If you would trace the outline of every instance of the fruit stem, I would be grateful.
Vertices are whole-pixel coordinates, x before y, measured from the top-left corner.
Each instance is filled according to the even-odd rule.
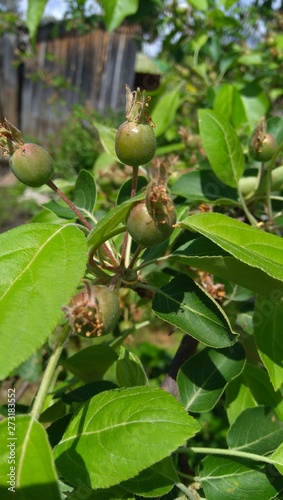
[[[123,267],[125,263],[125,259],[127,252],[128,244],[131,244],[131,240],[129,240],[129,235],[127,231],[124,234],[123,242],[122,247],[121,253],[120,266]],[[139,167],[133,167],[132,183],[131,190],[131,198],[132,198],[136,195],[137,189],[138,175]]]
[[[138,246],[128,266],[129,269],[133,269],[133,267],[137,260],[140,254],[144,249],[144,246],[142,245],[138,245]]]
[[[44,402],[50,387],[53,376],[61,354],[63,350],[65,342],[67,339],[70,329],[69,325],[70,324],[66,323],[63,328],[56,344],[50,358],[42,379],[30,413],[32,418],[38,420],[40,416]]]
[[[85,227],[91,231],[93,229],[91,225],[84,217],[73,203],[69,199],[56,185],[52,180],[48,180],[47,184],[54,192],[60,196],[63,200],[75,214],[78,217]]]
[[[253,216],[250,212],[246,204],[246,202],[242,193],[238,184],[238,193],[241,203],[243,209],[247,218],[252,226],[257,227],[258,227],[258,222]]]

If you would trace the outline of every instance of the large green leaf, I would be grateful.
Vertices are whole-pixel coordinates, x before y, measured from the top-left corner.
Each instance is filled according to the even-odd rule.
[[[108,31],[112,31],[120,25],[126,17],[137,12],[139,1],[137,0],[101,0],[101,4],[103,8],[105,13],[104,20]]]
[[[162,94],[156,105],[153,110],[152,114],[152,118],[156,126],[154,129],[154,131],[157,138],[167,131],[168,128],[174,120],[176,115],[177,110],[180,104],[180,96],[178,90],[172,90],[172,91]]]
[[[283,442],[283,421],[280,422],[274,411],[266,407],[260,406],[259,407],[249,408],[242,412],[230,428],[227,435],[227,443],[229,447],[242,451],[264,455],[273,451]]]
[[[279,419],[283,420],[283,403],[282,392],[279,390],[275,391],[265,370],[258,367],[250,364],[246,364],[243,372],[240,377],[243,377],[244,384],[248,386],[254,398],[259,405],[268,406],[274,409]]]
[[[207,348],[196,354],[183,364],[178,373],[177,381],[181,400],[187,410],[194,412],[210,411],[215,405],[219,399],[229,381],[238,376],[244,367],[245,359],[245,353],[240,343],[235,345],[229,348],[218,350]]]
[[[67,359],[62,363],[65,368],[84,381],[89,382],[100,380],[109,367],[116,361],[118,357],[115,351],[109,346],[105,344],[101,344],[97,345],[93,345],[81,350],[77,353]]]
[[[198,340],[209,346],[218,348],[230,346],[236,341],[236,337],[231,330],[228,319],[215,301],[199,286],[187,275],[178,275],[167,284],[156,291],[152,304],[152,308],[155,314],[159,317],[182,330]]]
[[[146,373],[140,360],[134,353],[129,351],[122,346],[120,346],[119,358],[116,363],[116,375],[117,381],[120,387],[129,387],[136,386],[149,385]]]
[[[263,363],[267,370],[271,381],[275,390],[279,389],[283,383],[283,350],[282,335],[283,313],[283,307],[282,303],[276,303],[270,299],[258,296],[256,302],[253,318],[254,330],[256,342],[259,354]]]
[[[283,281],[283,242],[282,238],[272,234],[267,233],[259,229],[250,226],[237,220],[221,214],[215,213],[200,213],[189,217],[180,223],[182,227],[196,231],[202,234],[213,241],[222,248],[241,261],[249,265],[260,269],[273,278]],[[275,299],[280,297],[280,292],[275,290],[273,298]]]
[[[20,415],[16,417],[14,433],[11,421],[4,420],[0,424],[0,497],[4,499],[16,498],[19,500],[36,500],[40,499],[45,500],[61,500],[55,468],[53,461],[52,453],[45,429],[36,421],[29,416]],[[12,486],[8,482],[9,479],[13,479],[12,475],[7,476],[13,472],[13,466],[16,473],[16,478],[14,492],[7,489]]]
[[[281,489],[283,485],[283,477],[279,476],[274,467],[270,465],[264,468],[255,464],[253,468],[253,463],[240,459],[235,459],[219,456],[208,456],[202,461],[200,473],[200,478],[206,497],[210,500],[229,500],[233,499],[246,500],[254,499],[259,500],[268,500],[277,497],[277,494]]]
[[[32,43],[34,44],[35,39],[38,27],[42,17],[47,1],[48,0],[28,0],[28,4],[26,24],[28,29],[30,38]]]
[[[37,223],[21,226],[0,235],[0,333],[1,339],[0,362],[0,379],[4,378],[15,368],[24,361],[44,343],[48,336],[52,332],[61,316],[61,307],[68,302],[84,273],[87,259],[86,242],[84,235],[75,225],[62,225],[42,224]]]
[[[225,184],[232,187],[236,187],[240,178],[243,173],[245,164],[243,151],[240,142],[234,129],[224,117],[213,111],[201,109],[199,112],[199,122],[200,134],[203,146],[215,175]]]
[[[276,299],[278,295],[283,294],[283,282],[269,276],[260,269],[251,266],[243,262],[227,252],[206,237],[197,237],[196,239],[189,241],[178,248],[169,256],[170,260],[176,260],[183,263],[197,268],[213,274],[220,280],[223,279],[234,283],[267,297]]]
[[[94,397],[76,412],[60,443],[55,447],[54,452],[56,463],[61,475],[72,484],[75,479],[94,489],[112,486],[135,476],[140,472],[166,457],[199,430],[199,424],[190,416],[176,399],[168,393],[159,389],[147,387],[135,387],[137,388],[118,389],[111,391],[106,391]]]

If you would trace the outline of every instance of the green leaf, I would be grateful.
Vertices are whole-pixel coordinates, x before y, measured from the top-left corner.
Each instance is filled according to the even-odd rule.
[[[207,203],[213,203],[217,205],[225,205],[229,204],[234,206],[238,204],[238,197],[236,189],[230,187],[222,183],[211,170],[203,170],[199,171],[195,171],[189,172],[181,176],[172,187],[171,191],[172,195],[181,196],[190,201],[195,201]]]
[[[61,307],[69,301],[85,271],[87,256],[85,235],[74,225],[62,225],[42,224],[37,223],[20,226],[0,235],[0,324],[1,340],[0,363],[0,379],[4,378],[15,368],[29,357],[44,343],[57,324],[62,314]]]
[[[92,213],[96,200],[96,187],[94,179],[92,175],[89,171],[81,169],[80,171],[75,184],[74,197],[74,203],[77,207],[85,210]]]
[[[208,8],[208,4],[207,0],[199,0],[201,1],[193,0],[188,0],[188,3],[194,8],[202,11],[206,11]]]
[[[119,163],[120,163],[120,161],[117,156],[116,154],[115,147],[115,139],[117,131],[117,130],[108,126],[100,124],[99,122],[94,121],[93,124],[96,129],[97,129],[99,136],[100,141],[104,149],[109,156],[114,160]]]
[[[140,194],[122,203],[108,212],[101,220],[99,220],[95,227],[88,237],[88,245],[94,249],[98,248],[99,246],[111,237],[111,233],[116,231],[119,224],[126,219],[127,214],[131,207],[135,202],[143,199],[145,194]]]
[[[50,200],[50,201],[42,205],[44,208],[50,211],[58,217],[69,220],[73,220],[77,219],[75,214],[69,207],[57,202],[54,200]]]
[[[282,394],[280,390],[275,391],[270,381],[267,373],[262,369],[258,367],[248,364],[246,364],[245,368],[241,376],[243,379],[245,385],[248,386],[254,398],[259,405],[268,406],[274,409],[279,419],[283,420],[283,401]]]
[[[216,176],[225,184],[232,187],[237,187],[238,182],[243,173],[245,164],[243,151],[237,135],[233,127],[220,115],[213,111],[202,109],[199,112],[199,126],[202,143],[212,168]]]
[[[229,428],[227,436],[227,443],[230,448],[261,455],[265,455],[275,450],[283,441],[283,422],[280,422],[274,411],[266,407],[260,407],[248,408],[240,414],[232,426]]]
[[[156,137],[158,137],[165,133],[174,120],[176,115],[177,110],[180,104],[180,97],[178,89],[162,94],[162,95],[155,106],[152,113],[152,119],[156,126],[154,130]]]
[[[244,380],[244,377],[240,375],[240,376],[230,382],[227,387],[225,392],[226,402],[226,406],[227,416],[230,424],[232,424],[236,419],[245,409],[255,407],[257,404],[255,398],[254,398],[250,389]]]
[[[176,249],[173,254],[169,255],[170,260],[175,260],[213,274],[220,280],[222,279],[230,281],[255,292],[274,299],[278,298],[283,292],[283,282],[269,276],[260,269],[256,268],[244,263],[228,253],[212,241],[205,237],[198,237],[192,240]]]
[[[81,386],[67,393],[63,392],[61,396],[63,402],[67,404],[71,404],[74,402],[79,403],[84,402],[103,391],[112,389],[117,388],[117,385],[109,381],[105,380],[98,380],[100,381],[91,382]]]
[[[213,241],[222,248],[227,251],[241,261],[249,265],[260,269],[273,278],[283,281],[283,242],[282,238],[272,234],[267,233],[257,228],[252,227],[242,222],[224,215],[216,213],[200,213],[189,217],[180,223],[180,226],[199,232]],[[280,298],[280,292],[275,290],[273,297],[274,300]]]
[[[178,478],[170,456],[142,471],[134,478],[122,483],[122,486],[131,492],[144,497],[160,497],[170,491],[175,483],[178,482]]]
[[[111,365],[116,361],[118,356],[115,351],[105,344],[96,345],[90,346],[80,351],[62,362],[64,367],[85,382],[90,382],[100,380]]]
[[[4,420],[0,424],[0,495],[2,499],[16,498],[22,500],[50,500],[51,498],[55,500],[61,500],[55,468],[53,461],[51,448],[49,443],[45,429],[37,421],[33,420],[30,416],[18,415],[15,422],[15,436],[11,436],[7,433],[9,428],[11,433],[13,427],[11,421]],[[12,476],[6,476],[13,472],[13,466],[16,473],[16,478],[14,492],[7,489],[12,486],[7,482]]]
[[[273,460],[274,460],[277,470],[283,475],[283,442],[277,449],[269,458]]]
[[[256,301],[253,318],[254,330],[257,348],[262,361],[268,372],[271,381],[275,390],[279,389],[283,383],[283,354],[282,335],[283,313],[283,304],[274,302],[270,298],[268,299],[258,296]]]
[[[268,111],[270,106],[269,99],[263,90],[259,85],[254,82],[250,83],[240,92],[242,101],[250,130],[250,131],[254,131],[253,130],[262,117],[266,115]]]
[[[218,350],[206,348],[193,356],[183,364],[178,373],[177,381],[181,400],[187,410],[194,412],[210,411],[216,404],[224,390],[228,382],[239,375],[243,369],[245,362],[245,353],[240,343],[233,346],[229,348]]]
[[[218,305],[205,291],[186,275],[178,275],[167,284],[156,291],[152,304],[152,309],[156,315],[171,324],[176,326],[182,330],[206,345],[218,348],[230,346],[236,341],[236,337],[231,330],[228,319]]]
[[[274,498],[283,486],[283,478],[279,476],[274,467],[270,466],[263,468],[260,466],[253,467],[253,463],[239,459],[235,459],[219,456],[208,456],[201,462],[200,478],[206,497],[210,500],[229,500],[233,499],[248,500],[252,499],[261,500],[268,500]]]
[[[116,363],[116,375],[117,381],[120,387],[129,387],[136,386],[149,385],[149,383],[145,371],[141,362],[139,358],[133,353],[127,350],[122,346],[120,346],[120,350],[119,357]]]
[[[72,420],[60,443],[55,447],[54,452],[56,463],[61,475],[72,484],[75,478],[93,489],[105,488],[119,483],[135,476],[140,472],[166,457],[199,430],[199,424],[190,416],[176,399],[168,393],[160,389],[145,387],[138,387],[103,392],[93,398],[77,411]]]
[[[104,20],[108,31],[112,31],[120,25],[126,17],[137,12],[138,8],[138,0],[101,0],[101,4],[103,8],[105,13]]]
[[[48,0],[28,0],[28,4],[26,24],[29,32],[30,39],[33,45],[35,41],[37,30],[41,20],[47,1]]]
[[[226,118],[234,127],[239,128],[246,124],[247,119],[244,108],[239,91],[234,85],[230,84],[225,84],[221,86],[221,87],[216,96],[213,107],[216,112],[220,115]]]

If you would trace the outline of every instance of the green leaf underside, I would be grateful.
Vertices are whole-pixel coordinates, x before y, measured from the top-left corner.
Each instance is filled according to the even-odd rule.
[[[108,126],[100,124],[99,122],[93,121],[93,126],[97,129],[99,136],[99,138],[104,149],[111,158],[119,163],[121,163],[120,162],[116,154],[115,147],[115,139],[117,131],[117,130]]]
[[[260,407],[249,408],[243,411],[229,429],[227,437],[227,443],[230,449],[231,448],[261,455],[265,455],[275,450],[283,441],[283,422],[279,420],[274,411],[267,407],[259,406]]]
[[[260,269],[273,278],[283,281],[283,240],[276,235],[270,234],[224,215],[216,213],[201,213],[189,217],[180,223],[182,227],[195,230],[215,242],[215,243],[241,261],[249,265]]]
[[[131,206],[138,201],[144,199],[144,194],[140,194],[122,203],[113,209],[104,216],[97,224],[93,230],[90,234],[88,238],[88,245],[94,249],[98,248],[101,244],[107,240],[112,231],[116,229],[119,224],[126,219],[127,214]]]
[[[45,429],[36,421],[29,416],[19,415],[16,418],[16,440],[11,439],[7,440],[7,434],[8,424],[6,420],[0,423],[0,493],[3,493],[2,499],[14,498],[16,497],[22,500],[50,500],[51,498],[55,500],[60,500],[61,497],[58,486],[57,477],[53,460],[52,453]],[[16,469],[16,493],[11,492],[11,496],[9,496],[7,476],[10,472],[10,467],[14,465]],[[8,462],[13,447],[6,446],[15,442],[16,460],[16,464]]]
[[[171,457],[168,457],[163,460],[142,471],[134,478],[122,483],[122,486],[132,493],[138,494],[143,496],[156,498],[169,492],[173,488],[174,483],[178,482],[178,477],[174,468]]]
[[[206,348],[192,357],[184,363],[179,371],[177,381],[181,400],[187,410],[194,412],[210,411],[216,404],[224,390],[228,382],[240,374],[245,364],[245,354],[244,350],[240,344],[235,344],[234,346],[225,349],[217,350]]]
[[[50,201],[42,205],[44,208],[48,210],[54,214],[58,217],[65,219],[74,220],[76,219],[76,216],[74,212],[68,207],[64,205],[62,205],[54,200],[50,200]]]
[[[283,313],[283,305],[266,298],[258,296],[256,301],[254,313],[253,317],[254,331],[257,348],[261,359],[268,372],[271,381],[275,390],[279,389],[283,383],[283,350],[282,335]]]
[[[48,0],[29,0],[28,3],[27,15],[26,24],[28,28],[31,41],[34,43],[38,26],[39,26],[47,1]]]
[[[166,457],[186,440],[193,436],[199,429],[199,425],[172,396],[164,391],[147,387],[135,387],[104,392],[94,397],[77,411],[61,441],[54,450],[57,467],[65,479],[73,483],[74,478],[78,478],[86,485],[94,489],[112,486],[135,476],[140,472]]]
[[[260,269],[249,265],[231,255],[206,237],[202,236],[183,245],[176,250],[168,258],[172,259],[208,272],[214,274],[219,279],[227,280],[265,296],[273,297],[274,299],[279,298],[283,291],[283,282],[273,278]]]
[[[168,284],[156,291],[152,304],[152,308],[155,314],[159,317],[182,330],[198,340],[209,346],[218,348],[230,346],[236,341],[236,335],[233,335],[227,318],[213,299],[209,296],[190,278],[185,275],[178,275],[169,282]]]
[[[56,325],[62,313],[61,307],[69,301],[84,273],[87,259],[86,242],[84,235],[78,228],[72,225],[35,224],[21,226],[0,235],[0,334],[1,340],[0,363],[0,379],[4,378],[15,368],[28,358],[37,349],[43,344]]]
[[[238,205],[238,197],[236,189],[228,186],[222,183],[211,170],[202,170],[200,171],[194,171],[186,173],[179,178],[174,185],[171,190],[172,195],[181,196],[190,201],[194,201],[219,204],[233,204],[233,206]]]
[[[216,176],[225,184],[232,187],[237,187],[237,183],[243,173],[245,164],[243,150],[234,128],[220,115],[212,110],[199,110],[199,124],[201,140],[212,168]]]
[[[95,205],[96,199],[96,185],[93,176],[89,171],[82,169],[80,171],[75,184],[74,197],[74,203],[77,207],[85,210],[92,213]]]
[[[166,93],[161,96],[153,110],[152,115],[152,119],[156,126],[153,130],[157,138],[167,131],[168,128],[174,120],[178,108],[180,104],[180,99],[179,90],[173,90]]]
[[[105,344],[100,344],[87,347],[65,360],[62,363],[65,368],[85,382],[90,382],[100,380],[109,367],[116,361],[118,357],[115,351]]]
[[[283,485],[283,479],[277,472],[275,468],[269,465],[266,467],[258,466],[254,466],[254,462],[249,462],[244,460],[218,456],[208,456],[202,461],[200,475],[201,481],[206,497],[210,500],[229,500],[233,499],[248,500],[254,499],[259,500],[268,500],[272,498],[280,491]]]

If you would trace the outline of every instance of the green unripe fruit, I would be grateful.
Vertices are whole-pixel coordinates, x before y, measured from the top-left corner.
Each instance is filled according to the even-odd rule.
[[[17,148],[10,158],[9,163],[11,169],[15,176],[24,184],[31,187],[38,187],[44,185],[51,177],[54,171],[53,164],[53,160],[49,153],[43,148],[37,144],[27,143]]]
[[[168,239],[173,231],[173,225],[176,221],[176,213],[173,204],[167,210],[167,218],[163,221],[159,221],[149,213],[145,202],[139,202],[132,207],[129,213],[126,223],[127,230],[135,242],[146,247],[150,247],[162,243]]]
[[[115,144],[115,148],[118,159],[125,164],[135,167],[146,164],[154,157],[156,149],[156,139],[152,126],[145,124],[125,121],[119,128],[116,135]]]
[[[76,294],[73,298],[69,307],[64,307],[66,313],[69,318],[70,324],[74,333],[87,338],[96,337],[108,334],[114,329],[118,322],[120,314],[119,300],[116,293],[101,285],[92,285],[87,283],[84,289]]]
[[[275,152],[277,148],[277,144],[275,138],[270,134],[266,133],[263,137],[257,136],[258,135],[253,136],[249,147],[249,151],[252,158],[257,161],[265,162],[270,160]]]

